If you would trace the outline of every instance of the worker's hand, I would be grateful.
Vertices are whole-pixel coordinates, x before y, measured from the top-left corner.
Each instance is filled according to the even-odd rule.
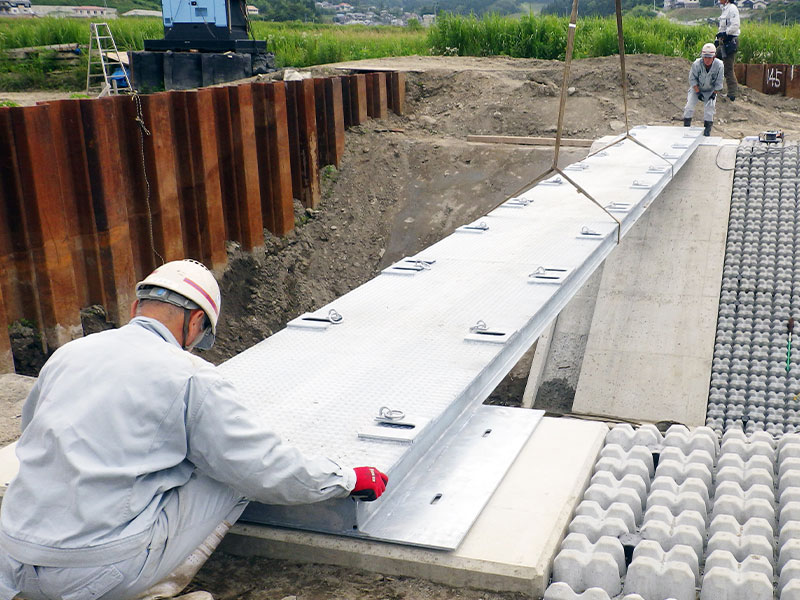
[[[716,91],[713,91],[708,99],[714,101],[716,97],[717,93]]]
[[[697,93],[697,97],[700,101],[704,101],[704,97],[702,93],[703,92],[698,91]]]
[[[354,471],[356,475],[356,483],[354,488],[351,493],[351,496],[367,501],[373,501],[382,495],[388,482],[388,476],[381,472],[376,467],[355,467]]]

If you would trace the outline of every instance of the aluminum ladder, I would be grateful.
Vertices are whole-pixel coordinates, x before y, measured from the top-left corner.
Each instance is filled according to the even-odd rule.
[[[125,92],[132,92],[133,88],[126,65],[122,61],[115,41],[107,23],[91,23],[87,76],[87,93],[91,93],[91,89],[100,89],[98,97]],[[113,75],[117,69],[122,70],[122,75]]]

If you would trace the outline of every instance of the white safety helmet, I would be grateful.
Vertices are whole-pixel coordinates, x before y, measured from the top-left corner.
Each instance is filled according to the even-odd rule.
[[[707,43],[702,47],[701,56],[704,57],[714,57],[716,54],[716,48],[713,43]]]
[[[136,285],[136,298],[141,299],[153,300],[170,303],[186,310],[202,309],[207,317],[209,324],[204,335],[199,337],[192,346],[201,349],[208,349],[213,345],[221,307],[221,297],[219,287],[213,275],[202,263],[189,259],[168,262],[157,268],[144,279]]]

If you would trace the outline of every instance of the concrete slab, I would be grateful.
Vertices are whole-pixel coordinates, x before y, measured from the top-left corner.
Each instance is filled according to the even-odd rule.
[[[393,575],[420,577],[454,586],[466,586],[497,591],[519,592],[535,597],[542,597],[549,579],[552,562],[575,507],[590,478],[595,460],[608,430],[606,424],[572,419],[544,418],[457,551],[447,552],[241,523],[235,525],[220,547],[224,552],[248,556],[253,555],[307,562],[326,563],[363,569]]]
[[[715,140],[713,144],[701,146],[648,210],[644,217],[606,260],[573,407],[573,412],[604,415],[617,418],[647,421],[673,420],[691,426],[704,424],[718,309],[733,173],[729,169],[724,142]]]

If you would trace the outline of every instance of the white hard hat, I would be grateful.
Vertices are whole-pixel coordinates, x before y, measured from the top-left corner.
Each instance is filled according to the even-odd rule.
[[[221,307],[221,297],[219,287],[213,275],[202,263],[189,259],[168,262],[157,268],[144,279],[136,285],[136,298],[167,302],[188,309],[202,309],[210,322],[211,330],[210,338],[196,345],[201,349],[210,348],[213,343]]]
[[[716,48],[713,43],[707,43],[702,47],[701,56],[704,57],[714,57],[716,54]]]

